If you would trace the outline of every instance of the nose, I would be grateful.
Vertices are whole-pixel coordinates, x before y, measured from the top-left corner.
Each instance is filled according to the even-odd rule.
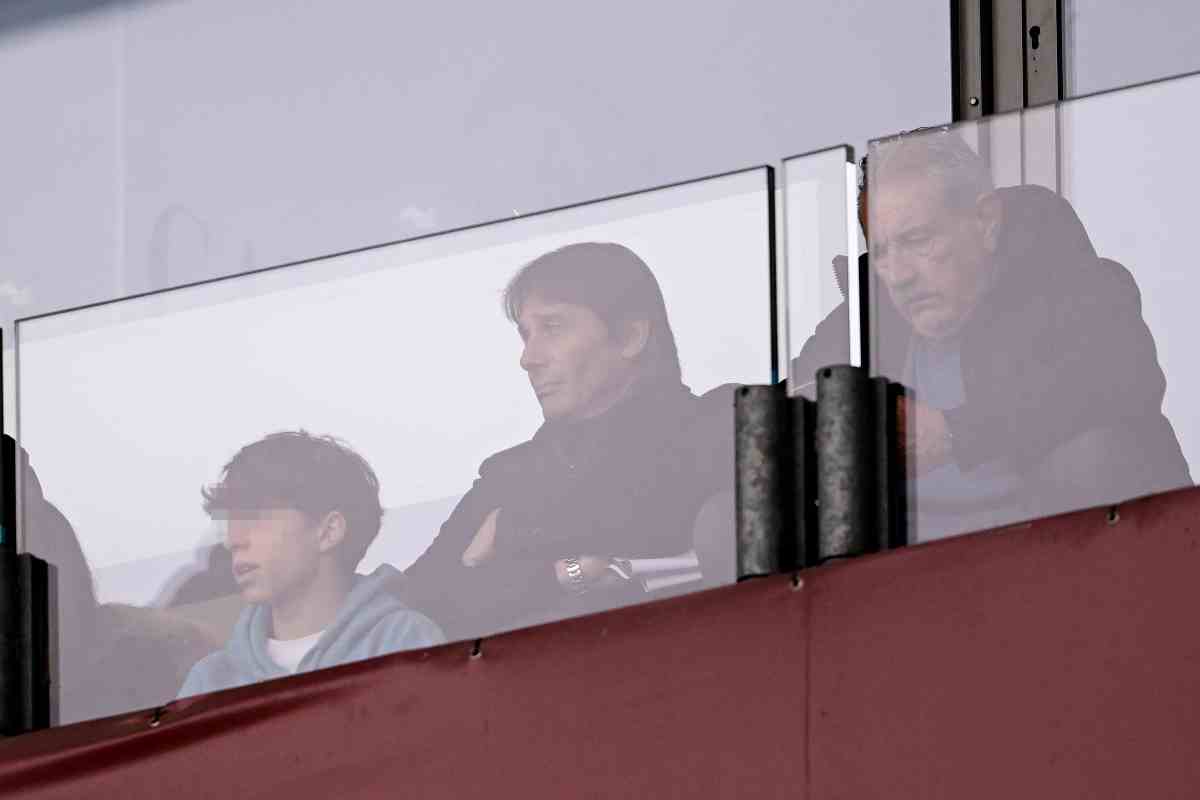
[[[247,546],[247,536],[243,526],[231,519],[226,521],[224,528],[223,546],[231,552],[236,552],[243,549]]]
[[[872,266],[890,289],[903,291],[911,286],[918,277],[918,271],[911,258],[894,247],[886,247],[872,254]]]
[[[541,345],[538,336],[531,335],[525,340],[520,361],[520,366],[528,373],[532,374],[546,364],[546,358],[544,349]]]

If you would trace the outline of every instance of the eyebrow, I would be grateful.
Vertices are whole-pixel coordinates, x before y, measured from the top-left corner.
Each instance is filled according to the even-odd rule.
[[[526,315],[521,315],[532,321],[544,322],[547,321],[560,321],[566,319],[568,315],[564,310],[556,310],[552,308],[547,310],[539,312],[532,312]],[[518,327],[522,327],[523,323],[518,321]]]

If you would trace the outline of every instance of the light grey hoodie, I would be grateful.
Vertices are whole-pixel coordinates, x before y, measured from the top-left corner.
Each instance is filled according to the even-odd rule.
[[[305,672],[399,651],[438,645],[446,640],[440,628],[428,618],[404,605],[388,589],[387,584],[399,576],[398,570],[383,564],[370,575],[356,575],[353,586],[336,618],[300,662],[297,672]],[[182,697],[246,685],[291,674],[272,660],[268,653],[267,642],[271,629],[271,610],[268,604],[253,604],[242,611],[226,647],[202,659],[192,667],[177,696]]]

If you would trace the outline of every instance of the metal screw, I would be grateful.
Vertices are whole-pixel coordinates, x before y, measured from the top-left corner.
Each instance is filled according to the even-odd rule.
[[[978,96],[971,96],[968,101],[970,106],[974,107],[978,106],[980,102]]]

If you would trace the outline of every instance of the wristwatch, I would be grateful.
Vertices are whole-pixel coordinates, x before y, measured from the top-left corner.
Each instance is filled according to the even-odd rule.
[[[584,577],[581,563],[579,558],[571,557],[564,560],[566,574],[570,582],[571,586],[577,593],[581,594],[585,592],[587,588]]]

